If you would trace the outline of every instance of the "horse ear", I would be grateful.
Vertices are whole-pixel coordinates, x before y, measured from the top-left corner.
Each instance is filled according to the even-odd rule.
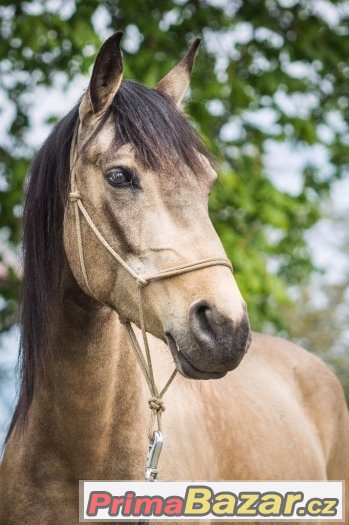
[[[121,83],[123,70],[122,54],[120,48],[120,42],[123,32],[119,30],[105,41],[100,50],[95,61],[89,86],[83,98],[79,110],[81,122],[88,112],[98,116],[103,113],[110,105]]]
[[[197,49],[201,42],[201,37],[197,37],[192,44],[185,55],[175,67],[157,84],[156,89],[166,94],[171,98],[178,108],[181,108],[182,102],[190,83],[190,78],[192,70]]]

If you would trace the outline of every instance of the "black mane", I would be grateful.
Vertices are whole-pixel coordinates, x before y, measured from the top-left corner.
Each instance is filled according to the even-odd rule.
[[[69,189],[70,172],[69,167],[70,149],[74,130],[78,118],[78,104],[57,124],[43,145],[33,161],[25,194],[23,221],[23,277],[20,301],[20,322],[21,334],[19,355],[20,377],[20,385],[17,405],[8,431],[7,440],[17,423],[24,423],[33,398],[34,390],[40,370],[44,370],[51,308],[59,299],[59,286],[64,260],[63,237],[63,217]],[[167,96],[156,90],[144,87],[133,81],[123,81],[115,97],[110,111],[115,118],[117,140],[119,144],[133,143],[140,160],[144,165],[155,170],[160,168],[177,158],[188,165],[195,172],[199,171],[201,165],[198,159],[197,152],[207,155],[203,146],[187,120],[176,108]]]

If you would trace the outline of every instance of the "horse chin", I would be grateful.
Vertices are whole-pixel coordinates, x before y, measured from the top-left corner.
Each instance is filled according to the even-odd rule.
[[[200,380],[219,379],[225,376],[229,370],[211,371],[201,370],[192,364],[186,357],[183,352],[179,350],[174,338],[170,333],[166,334],[167,343],[169,347],[175,363],[177,369],[180,374],[187,378]]]

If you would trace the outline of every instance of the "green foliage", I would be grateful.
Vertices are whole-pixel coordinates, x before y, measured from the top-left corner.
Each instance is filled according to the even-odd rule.
[[[313,8],[317,3],[304,0],[232,0],[212,2],[204,0],[110,0],[102,2],[95,0],[60,3],[60,10],[51,10],[49,2],[2,1],[0,33],[0,89],[4,90],[14,109],[9,131],[9,142],[0,147],[1,180],[7,182],[0,186],[0,224],[8,227],[10,247],[19,243],[19,206],[21,202],[21,190],[29,160],[33,153],[26,144],[25,135],[30,125],[27,95],[39,85],[51,86],[55,81],[55,72],[65,72],[69,83],[79,71],[87,75],[101,40],[96,30],[96,19],[105,18],[109,30],[124,29],[125,76],[153,86],[177,61],[189,41],[197,34],[203,34],[205,44],[199,54],[193,78],[191,98],[187,110],[194,124],[217,158],[220,183],[211,198],[211,213],[216,227],[235,266],[237,280],[248,302],[253,327],[257,329],[269,326],[277,330],[286,327],[280,306],[288,304],[287,286],[302,282],[312,271],[312,260],[304,239],[305,232],[319,219],[319,198],[328,190],[333,179],[342,175],[348,166],[347,133],[335,128],[326,142],[319,130],[330,129],[330,117],[337,112],[346,126],[348,117],[349,56],[348,19],[340,16],[340,1],[330,3],[340,18],[335,25],[330,24]],[[262,159],[269,140],[308,145],[324,143],[334,170],[327,177],[309,164],[304,172],[303,187],[296,197],[281,191],[268,179]],[[18,289],[18,279],[10,272],[0,280],[0,293],[4,299],[0,317],[2,331],[14,321],[14,307]],[[272,110],[275,118],[272,126],[259,126],[247,117],[247,112],[254,114],[265,109]],[[227,138],[222,131],[230,123],[235,129],[234,139]],[[287,96],[293,106],[292,111],[279,101]],[[139,37],[139,50],[133,47]],[[312,101],[307,106],[304,97]],[[307,109],[298,111],[299,105]]]

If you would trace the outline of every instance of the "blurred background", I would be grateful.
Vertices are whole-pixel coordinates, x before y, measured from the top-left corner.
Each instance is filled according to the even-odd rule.
[[[248,304],[252,328],[290,338],[323,358],[341,379],[349,399],[349,102],[349,1],[332,0],[113,0],[101,2],[94,0],[0,1],[0,377],[0,438],[4,437],[16,396],[15,368],[18,348],[17,310],[21,271],[20,232],[23,186],[29,163],[56,120],[63,116],[77,101],[86,87],[95,55],[102,41],[117,29],[124,30],[123,48],[126,78],[135,79],[151,88],[175,64],[195,35],[202,34],[203,42],[197,60],[186,110],[193,124],[216,158],[220,181],[210,199],[211,216],[234,266],[236,279]]]

